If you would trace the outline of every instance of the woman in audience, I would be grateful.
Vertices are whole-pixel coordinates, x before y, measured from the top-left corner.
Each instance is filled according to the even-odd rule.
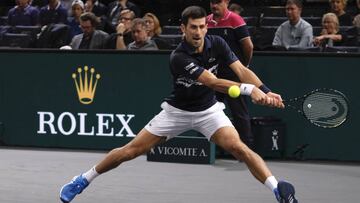
[[[342,26],[351,26],[352,24],[352,19],[351,15],[346,12],[347,0],[329,0],[330,6],[330,12],[331,12],[337,15],[339,21],[339,25]]]
[[[328,13],[323,15],[322,22],[322,31],[320,35],[314,38],[314,45],[323,47],[328,46],[343,46],[347,40],[347,36],[345,32],[344,33],[339,31],[339,21],[337,16],[333,13]]]
[[[143,18],[146,21],[148,32],[149,37],[152,38],[160,35],[162,31],[160,23],[157,17],[152,13],[146,13]]]
[[[150,39],[154,41],[159,49],[164,49],[166,50],[171,49],[171,46],[167,40],[166,42],[166,39],[160,37],[160,35],[162,32],[161,26],[159,21],[155,14],[151,13],[146,13],[143,17],[147,25],[148,35],[150,38]]]
[[[69,17],[68,20],[68,25],[69,25],[71,29],[70,30],[71,34],[70,32],[71,37],[82,33],[83,32],[81,28],[80,27],[80,17],[83,12],[84,14],[84,3],[80,0],[74,0],[71,7],[71,13],[72,17]]]

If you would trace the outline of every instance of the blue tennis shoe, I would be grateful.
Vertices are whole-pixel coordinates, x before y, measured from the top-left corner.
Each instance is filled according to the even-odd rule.
[[[74,177],[71,182],[68,183],[63,186],[60,191],[60,198],[63,203],[68,203],[72,201],[76,195],[81,193],[89,184],[89,183],[86,179],[86,178],[81,175]]]
[[[285,181],[279,181],[278,183],[277,190],[278,188],[279,200],[278,198],[279,203],[298,203],[298,201],[295,197],[295,190],[294,186],[290,183]]]

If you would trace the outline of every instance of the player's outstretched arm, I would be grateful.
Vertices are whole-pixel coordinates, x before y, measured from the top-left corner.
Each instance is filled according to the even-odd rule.
[[[240,86],[242,84],[240,83],[224,79],[217,78],[216,76],[207,70],[204,70],[201,74],[198,79],[198,81],[207,86],[215,90],[216,91],[221,92],[227,94],[230,87],[234,85]],[[251,92],[248,94],[251,98],[253,102],[257,104],[270,106],[273,107],[277,107],[281,108],[283,106],[282,101],[277,99],[277,98],[281,98],[280,96],[274,93],[268,95],[261,91],[258,87],[254,86]]]

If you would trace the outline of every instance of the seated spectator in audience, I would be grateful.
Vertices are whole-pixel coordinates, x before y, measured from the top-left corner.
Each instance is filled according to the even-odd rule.
[[[74,0],[60,0],[62,7],[68,11],[70,11],[72,7],[72,4]]]
[[[346,13],[346,10],[347,0],[329,0],[330,6],[330,12],[331,12],[337,15],[339,22],[339,26],[351,26],[352,24],[352,18],[350,14]]]
[[[353,26],[359,29],[360,27],[360,14],[359,14],[355,16],[353,22]]]
[[[96,27],[99,22],[97,17],[92,13],[88,12],[84,12],[80,17],[80,24],[82,31],[83,29],[83,34],[81,34],[74,36],[70,44],[70,45],[73,49],[104,49],[109,36],[106,32],[100,30],[96,30]]]
[[[160,35],[162,31],[160,23],[158,19],[155,15],[156,14],[150,13],[146,13],[143,17],[147,25],[148,33],[149,37],[154,38],[152,37],[156,37]]]
[[[132,36],[134,41],[129,44],[125,47],[126,46],[119,47],[119,49],[136,50],[158,50],[158,48],[155,42],[149,37],[148,32],[147,24],[145,20],[146,19],[139,18],[135,18],[132,22],[131,30]]]
[[[116,27],[120,18],[120,14],[122,10],[127,9],[128,9],[134,12],[136,17],[139,17],[140,15],[140,10],[134,3],[130,2],[127,0],[115,0],[114,2],[110,3],[108,8],[109,8],[107,16],[107,20],[109,25],[115,30]]]
[[[47,25],[53,23],[61,23],[65,24],[67,23],[68,11],[63,7],[62,6],[59,0],[49,0],[49,1],[48,5],[45,6],[40,9],[40,24],[43,25]]]
[[[239,4],[235,3],[232,3],[230,4],[228,9],[233,12],[241,16],[241,12],[244,10]]]
[[[106,18],[106,15],[108,11],[107,6],[106,6],[102,3],[101,3],[97,0],[86,0],[85,6],[85,10],[86,12],[90,12],[94,13],[97,17]]]
[[[112,33],[109,38],[109,40],[107,44],[107,48],[110,49],[118,49],[118,47],[126,47],[129,43],[133,41],[131,34],[131,23],[132,21],[135,17],[135,13],[128,9],[124,9],[126,10],[122,10],[120,14],[120,18],[118,24],[116,28],[116,33]]]
[[[71,10],[71,14],[72,16],[68,18],[68,25],[69,25],[71,29],[70,33],[71,37],[82,33],[82,29],[80,27],[80,17],[83,12],[84,14],[84,3],[80,0],[74,0],[72,4]]]
[[[272,45],[275,46],[281,46],[287,49],[292,48],[304,48],[312,46],[313,34],[313,29],[311,25],[307,22],[301,18],[301,14],[303,6],[300,0],[288,0],[285,7],[288,20],[281,24],[276,31],[274,39]]]
[[[29,0],[15,0],[15,1],[17,5],[13,8],[9,10],[8,15],[8,25],[14,26],[19,25],[30,26],[34,26],[39,24],[39,10],[32,6],[28,4]]]
[[[330,46],[330,47],[335,46],[343,46],[345,43],[347,39],[347,34],[344,32],[340,32],[339,29],[339,21],[337,16],[333,13],[328,13],[323,15],[322,22],[322,31],[320,35],[314,38],[314,45],[317,46],[323,47]]]

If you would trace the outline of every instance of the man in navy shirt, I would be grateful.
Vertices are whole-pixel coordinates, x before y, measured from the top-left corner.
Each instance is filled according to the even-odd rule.
[[[136,137],[125,146],[113,150],[98,164],[86,172],[76,177],[70,182],[62,187],[60,193],[60,199],[64,202],[69,202],[86,188],[92,180],[99,175],[117,167],[122,163],[143,154],[162,141],[173,137],[188,130],[195,130],[200,132],[211,141],[229,151],[238,159],[244,161],[255,178],[272,190],[279,201],[287,203],[298,203],[294,196],[295,191],[293,186],[288,182],[282,181],[278,183],[262,159],[241,141],[237,132],[227,116],[223,113],[224,105],[216,100],[214,90],[225,93],[231,85],[239,85],[242,93],[248,95],[255,103],[280,108],[284,107],[280,95],[270,92],[266,94],[257,88],[263,84],[252,71],[243,66],[222,38],[215,36],[206,36],[207,28],[205,10],[196,6],[192,6],[185,9],[182,14],[182,23],[181,28],[184,35],[184,41],[171,53],[170,64],[174,88],[173,93],[161,105],[163,110],[157,115],[140,131]],[[240,83],[218,78],[215,75],[219,63],[226,63],[245,83]]]
[[[27,26],[34,26],[39,24],[39,10],[35,7],[29,5],[28,0],[18,0],[16,2],[17,4],[14,8],[10,9],[8,13],[8,24],[12,26],[20,25]]]
[[[48,5],[45,6],[40,9],[40,22],[42,26],[47,25],[53,23],[58,24],[56,23],[61,23],[65,24],[67,23],[68,11],[62,6],[60,1],[58,0],[49,0],[49,1]]]

